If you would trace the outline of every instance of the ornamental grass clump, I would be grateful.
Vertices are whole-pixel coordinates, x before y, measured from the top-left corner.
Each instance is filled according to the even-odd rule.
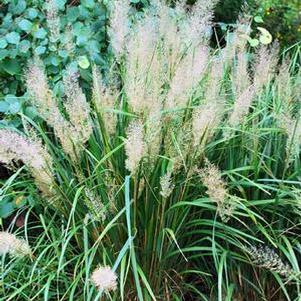
[[[233,37],[222,49],[211,50],[212,12],[216,1],[199,1],[190,7],[180,0],[171,7],[162,1],[155,1],[136,18],[128,15],[134,8],[127,0],[117,0],[112,3],[108,33],[113,54],[111,72],[103,72],[93,67],[90,74],[93,79],[92,91],[82,92],[75,63],[63,71],[61,85],[64,91],[57,95],[50,89],[44,69],[38,57],[29,62],[25,75],[28,94],[41,119],[36,121],[24,117],[36,130],[39,143],[24,135],[0,129],[0,160],[6,164],[23,162],[35,180],[28,181],[27,194],[39,204],[31,210],[34,217],[33,227],[27,226],[26,231],[37,228],[43,231],[32,231],[30,238],[36,244],[35,253],[37,258],[33,268],[29,263],[22,270],[30,272],[28,277],[20,270],[3,275],[15,285],[3,288],[7,297],[22,293],[28,299],[44,299],[48,296],[58,300],[262,300],[279,300],[288,295],[297,298],[299,291],[298,280],[288,284],[273,272],[285,267],[278,261],[257,262],[264,267],[258,275],[245,251],[245,246],[268,242],[285,254],[290,265],[290,271],[298,273],[300,213],[296,195],[300,190],[300,152],[292,144],[300,146],[300,129],[288,122],[300,119],[300,105],[297,95],[298,75],[295,69],[296,65],[277,67],[278,57],[277,46],[260,45],[256,55],[249,54],[247,40],[250,29],[250,17],[241,18]],[[9,185],[3,194],[14,195],[27,174],[22,169],[22,177]],[[29,287],[20,286],[17,281],[20,275],[36,285]],[[265,250],[252,250],[252,254],[264,258]],[[54,206],[48,203],[49,192],[56,201]],[[2,266],[8,268],[9,263],[4,262]],[[283,82],[282,77],[286,78],[287,86]]]

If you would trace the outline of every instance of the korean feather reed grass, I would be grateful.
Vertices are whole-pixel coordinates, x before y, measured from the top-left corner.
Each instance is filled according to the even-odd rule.
[[[261,46],[255,55],[248,52],[245,34],[249,32],[249,19],[244,17],[234,33],[234,39],[221,49],[213,50],[209,45],[212,23],[212,11],[215,1],[198,0],[189,10],[181,1],[173,8],[158,0],[137,20],[129,19],[130,4],[125,0],[118,0],[113,3],[108,32],[114,57],[110,74],[103,74],[94,68],[90,71],[93,78],[92,94],[86,95],[81,90],[76,70],[68,68],[63,76],[64,96],[59,99],[50,89],[44,69],[38,57],[31,60],[25,74],[28,93],[42,120],[38,123],[23,115],[24,134],[6,128],[0,130],[0,161],[13,169],[23,162],[25,166],[3,185],[0,196],[26,196],[35,200],[36,205],[25,212],[25,226],[19,230],[18,237],[24,236],[31,249],[31,257],[12,257],[5,253],[1,258],[0,300],[218,300],[299,300],[301,246],[298,238],[300,233],[301,170],[300,157],[300,75],[297,71],[300,48],[296,51],[294,57],[283,61],[281,66],[277,45]],[[5,234],[16,231],[13,222]]]

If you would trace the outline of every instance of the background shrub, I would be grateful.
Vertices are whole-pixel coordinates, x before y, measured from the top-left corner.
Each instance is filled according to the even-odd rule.
[[[294,44],[300,42],[301,38],[301,17],[300,13],[301,9],[301,2],[297,0],[265,0],[261,1],[257,0],[250,0],[246,1],[240,0],[226,0],[224,1],[219,1],[215,10],[215,21],[219,24],[216,28],[219,38],[221,39],[225,31],[221,30],[220,26],[223,28],[226,24],[232,24],[236,22],[238,16],[244,7],[247,12],[254,17],[260,17],[264,23],[264,27],[272,34],[273,38],[278,40],[283,49],[288,48]],[[255,29],[258,24],[254,23],[253,29]],[[213,37],[214,41],[215,37]]]
[[[90,80],[87,69],[92,63],[97,65],[101,68],[106,68],[108,63],[105,26],[107,9],[106,2],[91,0],[74,1],[60,0],[47,1],[53,6],[49,8],[48,19],[59,18],[59,22],[53,24],[54,30],[58,27],[55,38],[51,32],[51,26],[47,20],[47,2],[38,0],[6,0],[0,7],[0,112],[13,117],[20,111],[27,99],[24,93],[24,86],[22,80],[22,72],[24,72],[27,61],[37,54],[42,59],[55,93],[61,93],[61,84],[62,72],[67,64],[72,63],[80,66],[79,70],[84,84]],[[20,120],[12,118],[13,125],[17,126]],[[29,110],[27,114],[32,116],[33,112]]]
[[[254,3],[251,2],[251,7],[253,10],[253,14],[257,14],[263,17],[265,24],[268,29],[277,40],[279,40],[283,48],[287,48],[301,41],[301,2],[298,0],[254,0]]]

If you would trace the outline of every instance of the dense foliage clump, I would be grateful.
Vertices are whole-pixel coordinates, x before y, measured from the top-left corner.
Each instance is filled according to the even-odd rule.
[[[266,45],[263,37],[255,53],[250,53],[251,16],[244,15],[240,17],[224,47],[210,48],[215,1],[199,0],[189,9],[182,1],[172,7],[158,0],[136,18],[131,17],[133,8],[127,0],[112,2],[107,32],[114,57],[106,73],[94,64],[90,74],[92,80],[91,93],[86,93],[79,84],[81,65],[70,62],[62,72],[61,93],[56,93],[47,76],[47,66],[40,55],[30,57],[24,76],[30,104],[36,110],[36,119],[21,113],[22,131],[8,126],[0,128],[0,161],[16,173],[3,184],[0,198],[31,199],[35,206],[22,207],[9,227],[0,233],[1,269],[1,300],[171,300],[298,300],[300,293],[300,189],[301,164],[300,157],[301,134],[300,115],[300,74],[296,57],[280,59],[278,43]],[[23,225],[16,230],[19,215],[24,217]],[[5,244],[7,236],[12,243]]]

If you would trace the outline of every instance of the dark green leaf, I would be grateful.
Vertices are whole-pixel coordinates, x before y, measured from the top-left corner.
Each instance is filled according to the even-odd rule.
[[[9,94],[5,96],[5,100],[8,104],[12,104],[16,102],[18,102],[18,97],[14,95],[10,94]]]
[[[78,7],[70,7],[72,8],[68,8],[67,11],[67,17],[68,21],[72,23],[76,21],[79,16],[79,11]]]
[[[11,1],[11,3],[9,9],[9,10],[15,14],[19,14],[23,13],[26,8],[26,1],[24,0],[18,0],[16,1]]]
[[[54,66],[58,66],[60,63],[60,61],[58,57],[54,56],[52,56],[51,59],[51,64]]]
[[[66,0],[55,0],[55,2],[59,10],[64,10],[66,2]]]
[[[255,16],[254,19],[255,22],[258,23],[264,23],[264,22],[261,16]]]
[[[68,52],[65,50],[59,50],[58,52],[59,56],[63,58],[67,58],[68,56]]]
[[[0,49],[0,60],[4,59],[7,55],[8,57],[8,52],[9,54],[8,50],[4,49]],[[1,64],[0,64],[1,67],[3,65]]]
[[[6,59],[2,64],[2,68],[8,73],[11,75],[15,75],[19,73],[20,73],[20,65],[18,61],[16,60],[10,60]]]
[[[25,115],[32,119],[36,118],[38,115],[38,113],[35,107],[31,106],[27,107],[26,107],[25,111]]]

